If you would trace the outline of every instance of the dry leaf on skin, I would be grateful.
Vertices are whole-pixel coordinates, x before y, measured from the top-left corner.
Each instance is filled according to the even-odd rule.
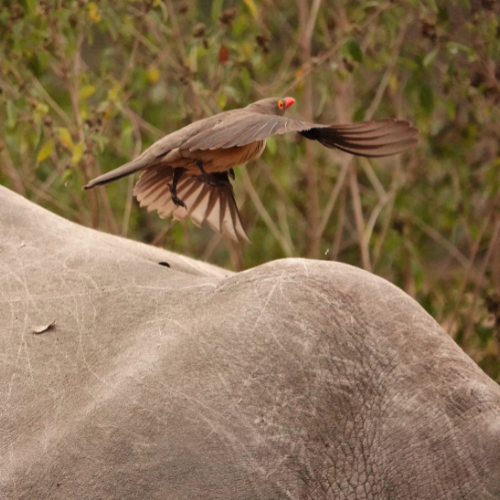
[[[36,334],[40,334],[46,331],[52,327],[56,324],[56,320],[55,320],[51,323],[46,325],[40,326],[32,326],[32,332]]]

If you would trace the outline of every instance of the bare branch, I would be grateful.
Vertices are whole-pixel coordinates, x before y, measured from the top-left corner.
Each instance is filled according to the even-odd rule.
[[[241,171],[245,187],[246,190],[252,200],[260,215],[281,246],[286,256],[290,257],[294,255],[294,251],[291,242],[288,241],[275,224],[266,209],[254,187],[249,175],[245,168],[242,168]]]
[[[407,29],[407,25],[403,25],[399,32],[394,44],[390,62],[380,82],[372,102],[366,111],[364,116],[364,120],[370,120],[373,116],[381,101],[388,84],[401,49]]]
[[[332,212],[340,192],[344,186],[347,173],[352,162],[352,158],[344,154],[342,162],[342,168],[335,184],[332,191],[328,202],[323,212],[323,214],[319,228],[319,236],[322,236],[326,228]]]
[[[370,260],[369,250],[364,225],[364,220],[358,182],[353,162],[352,164],[351,162],[349,172],[349,182],[357,231],[362,263],[364,269],[371,272],[372,268]]]

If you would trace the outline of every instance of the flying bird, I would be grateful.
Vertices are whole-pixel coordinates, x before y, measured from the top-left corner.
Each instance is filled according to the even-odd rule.
[[[286,111],[295,101],[292,97],[262,99],[243,108],[223,112],[195,122],[158,140],[135,159],[114,170],[97,177],[84,186],[85,190],[114,181],[138,171],[143,171],[133,191],[141,206],[148,206],[148,211],[157,210],[162,219],[171,216],[181,221],[189,217],[199,227],[206,221],[212,229],[237,241],[250,241],[243,226],[235,200],[230,178],[234,180],[233,168],[258,158],[264,150],[267,138],[276,135],[297,132],[307,139],[316,140],[328,148],[336,148],[355,155],[370,157],[380,157],[398,154],[418,142],[419,131],[405,120],[387,119],[349,124],[325,125],[309,123],[284,116]]]

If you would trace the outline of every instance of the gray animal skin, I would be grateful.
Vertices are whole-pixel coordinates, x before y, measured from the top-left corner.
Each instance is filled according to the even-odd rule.
[[[297,259],[284,259],[236,274],[165,251],[74,225],[0,186],[0,499],[128,500],[143,499],[179,500],[478,499],[500,498],[500,390],[419,305],[399,289],[380,278],[345,264]],[[40,334],[31,333],[31,326],[48,324],[55,320],[56,326]],[[158,265],[161,260],[170,263],[170,268]]]

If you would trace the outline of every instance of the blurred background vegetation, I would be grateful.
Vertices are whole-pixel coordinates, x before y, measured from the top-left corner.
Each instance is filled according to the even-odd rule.
[[[161,0],[139,1],[33,0],[3,1],[0,18],[0,183],[62,216],[88,226],[163,247],[234,270],[245,269],[280,257],[299,256],[350,263],[385,277],[419,301],[493,379],[500,380],[500,150],[500,54],[499,1],[401,0],[388,1],[320,0]],[[298,100],[288,114],[321,123],[345,122],[390,116],[406,118],[421,129],[421,144],[404,155],[377,161],[355,158],[294,137],[271,138],[261,159],[237,170],[234,187],[242,218],[254,245],[237,245],[205,228],[165,221],[139,207],[131,195],[135,179],[127,179],[84,193],[81,188],[89,179],[127,162],[163,135],[205,116],[245,105],[264,97],[289,95]]]

